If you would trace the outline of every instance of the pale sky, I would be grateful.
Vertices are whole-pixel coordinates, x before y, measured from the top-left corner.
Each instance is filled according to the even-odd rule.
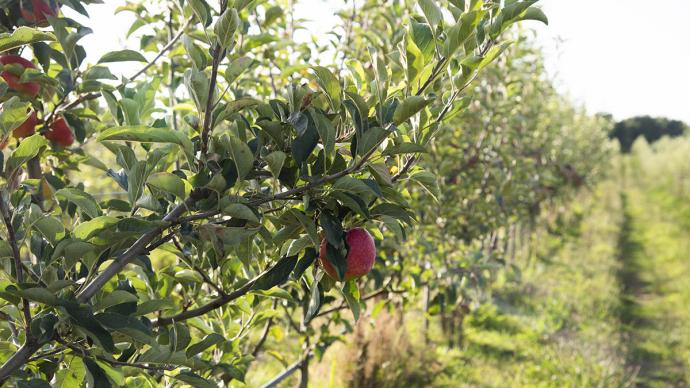
[[[536,21],[528,24],[537,29],[538,44],[544,47],[549,74],[556,79],[559,89],[578,103],[586,106],[591,113],[602,112],[612,113],[616,119],[645,114],[680,119],[690,123],[690,6],[690,0],[543,0],[539,2],[550,20],[549,27],[540,27]],[[100,5],[89,6],[91,20],[78,17],[72,12],[66,13],[93,29],[95,33],[84,38],[81,42],[89,48],[88,62],[95,62],[103,53],[128,46],[135,49],[139,46],[136,41],[125,42],[124,37],[132,21],[131,13],[114,14],[114,9],[124,2],[113,0]],[[325,34],[338,20],[333,14],[343,2],[339,0],[297,0],[296,16],[309,19],[308,30],[298,33],[297,38],[308,39],[311,34]],[[122,64],[112,70],[129,75],[136,70],[138,65]]]
[[[550,26],[538,29],[538,39],[545,49],[549,72],[557,78],[561,90],[568,92],[571,97],[587,106],[590,112],[610,112],[618,119],[641,114],[665,116],[690,122],[690,0],[541,0],[540,4],[550,20]]]

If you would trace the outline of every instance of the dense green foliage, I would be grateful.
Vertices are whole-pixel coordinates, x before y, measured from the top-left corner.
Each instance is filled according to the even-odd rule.
[[[62,16],[28,17],[25,1],[3,1],[1,51],[32,59],[32,66],[3,65],[1,128],[4,142],[0,204],[4,225],[0,250],[1,345],[0,379],[39,385],[188,385],[198,386],[262,384],[286,366],[275,382],[300,369],[302,387],[307,385],[310,358],[322,359],[332,345],[368,322],[367,318],[380,313],[400,317],[424,303],[422,334],[430,336],[430,319],[439,318],[443,336],[451,347],[463,343],[464,320],[482,315],[497,276],[520,276],[519,238],[531,235],[543,216],[595,181],[607,165],[607,121],[587,116],[557,94],[544,72],[539,52],[511,25],[524,20],[547,21],[535,1],[434,0],[349,3],[339,14],[342,20],[326,46],[293,40],[301,21],[295,20],[291,1],[130,1],[118,10],[136,16],[129,34],[139,37],[140,47],[105,54],[96,64],[83,63],[88,49],[78,43],[91,29]],[[373,270],[363,279],[337,282],[325,276],[316,259],[322,240],[326,240],[326,257],[341,278],[346,271],[346,230],[364,226],[375,238],[379,253]],[[113,74],[110,63],[141,62],[140,70],[123,76]],[[36,114],[36,135],[20,136],[15,130]],[[407,374],[407,362],[397,370],[398,383],[427,377]],[[58,2],[85,15],[89,1]],[[77,142],[54,135],[58,121]],[[15,81],[40,86],[40,91],[20,90]]]

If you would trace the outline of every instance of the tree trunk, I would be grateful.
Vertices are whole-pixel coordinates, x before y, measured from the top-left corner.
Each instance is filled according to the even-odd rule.
[[[424,337],[425,345],[429,345],[429,323],[428,313],[430,298],[430,288],[427,282],[424,288],[424,323],[423,328],[424,334],[423,332]]]
[[[304,345],[306,350],[305,351],[303,361],[300,367],[300,383],[299,388],[308,388],[309,380],[309,371],[310,349],[310,344],[309,337],[306,336]]]
[[[454,348],[455,346],[455,324],[454,317],[455,313],[453,309],[450,313],[450,316],[448,320],[448,335],[447,333],[448,340],[448,344],[449,348]]]
[[[458,334],[458,345],[459,347],[463,346],[464,338],[464,320],[469,313],[470,312],[469,307],[466,303],[461,303],[459,307],[459,311]]]
[[[305,357],[302,364],[300,368],[300,383],[299,387],[302,388],[308,388],[309,376],[309,357]]]

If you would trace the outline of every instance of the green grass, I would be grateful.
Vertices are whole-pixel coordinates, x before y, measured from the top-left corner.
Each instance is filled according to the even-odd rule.
[[[540,233],[535,253],[536,261],[529,260],[519,263],[523,276],[520,283],[508,278],[495,286],[493,302],[474,310],[465,327],[465,343],[461,349],[446,352],[446,373],[438,378],[437,386],[539,386],[550,387],[573,386],[624,386],[661,387],[690,385],[690,201],[676,189],[679,182],[672,179],[659,179],[661,155],[639,155],[621,161],[625,166],[625,176],[612,177],[581,203],[582,209],[570,209],[568,222],[552,233]],[[672,171],[682,165],[667,164],[667,171],[660,176],[683,176]]]
[[[621,241],[621,261],[624,265],[621,278],[623,307],[621,317],[630,346],[627,364],[638,371],[636,382],[639,386],[661,387],[666,386],[690,386],[690,281],[690,225],[688,221],[690,214],[690,204],[687,200],[673,195],[673,188],[666,182],[645,176],[640,160],[632,159],[626,180],[631,183],[623,196],[625,220]]]

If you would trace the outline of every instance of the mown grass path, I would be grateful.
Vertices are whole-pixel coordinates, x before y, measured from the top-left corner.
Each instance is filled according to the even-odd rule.
[[[676,179],[661,180],[662,175],[650,173],[636,157],[620,159],[627,171],[604,182],[567,211],[572,217],[553,233],[541,233],[535,248],[535,258],[521,263],[522,277],[518,282],[507,280],[494,286],[492,302],[473,312],[464,329],[468,341],[457,355],[446,353],[457,360],[448,364],[455,368],[442,386],[472,386],[560,387],[567,386],[602,387],[690,387],[690,199],[690,193],[677,190]]]
[[[622,342],[627,345],[626,362],[628,369],[635,375],[634,384],[641,387],[690,386],[690,222],[690,204],[686,199],[675,197],[670,189],[628,172],[621,193],[621,208],[622,214],[618,244],[618,258],[620,265],[618,276],[620,287],[620,314]]]

